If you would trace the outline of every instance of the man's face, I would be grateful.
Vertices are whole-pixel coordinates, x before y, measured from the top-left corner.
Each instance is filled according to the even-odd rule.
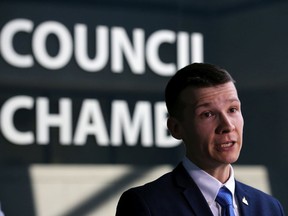
[[[242,136],[244,123],[241,111],[240,102],[238,98],[237,91],[233,83],[229,82],[218,86],[203,88],[195,88],[189,87],[183,90],[180,96],[180,101],[184,106],[181,118],[177,120],[176,138],[183,140],[186,146],[187,153],[187,157],[199,167],[205,170],[212,169],[235,162],[238,159],[242,145]]]

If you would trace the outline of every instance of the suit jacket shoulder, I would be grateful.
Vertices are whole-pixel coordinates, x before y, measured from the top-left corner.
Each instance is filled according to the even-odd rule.
[[[272,196],[265,193],[257,189],[242,183],[238,181],[236,181],[235,193],[236,193],[237,198],[241,214],[242,215],[254,215],[269,216],[271,215],[276,216],[280,216],[285,215],[284,211],[282,206],[278,200]]]
[[[182,164],[179,164],[173,171],[166,174],[154,181],[138,187],[130,189],[122,194],[117,207],[116,216],[146,216],[150,215],[165,216],[172,216],[201,215],[212,216],[212,213],[205,199],[199,189],[186,171]]]

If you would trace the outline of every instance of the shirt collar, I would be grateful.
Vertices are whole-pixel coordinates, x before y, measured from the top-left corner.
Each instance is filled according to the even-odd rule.
[[[225,185],[230,191],[231,192],[233,197],[234,197],[235,186],[234,173],[233,168],[230,164],[230,176],[228,180],[225,184],[223,184],[218,180],[203,170],[198,167],[186,157],[183,160],[183,165],[186,170],[199,188],[206,200],[209,205],[210,205],[215,202],[218,192],[221,187]]]

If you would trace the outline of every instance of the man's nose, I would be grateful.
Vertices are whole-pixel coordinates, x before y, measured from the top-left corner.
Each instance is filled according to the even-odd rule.
[[[234,130],[235,128],[235,126],[232,120],[227,114],[223,114],[221,113],[218,118],[219,118],[218,121],[219,121],[218,126],[216,129],[216,133],[220,134],[227,133],[228,133]]]

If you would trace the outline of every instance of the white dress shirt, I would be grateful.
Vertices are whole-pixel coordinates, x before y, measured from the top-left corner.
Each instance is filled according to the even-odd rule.
[[[232,194],[233,200],[233,206],[235,214],[235,216],[240,216],[239,211],[237,206],[237,202],[235,196],[235,186],[234,171],[232,166],[230,164],[230,176],[228,180],[225,184],[223,184],[218,180],[203,170],[198,167],[193,163],[186,157],[183,160],[183,165],[186,170],[190,176],[194,181],[199,188],[207,202],[214,216],[221,216],[221,207],[215,200],[217,196],[219,190],[222,186],[226,186]]]

